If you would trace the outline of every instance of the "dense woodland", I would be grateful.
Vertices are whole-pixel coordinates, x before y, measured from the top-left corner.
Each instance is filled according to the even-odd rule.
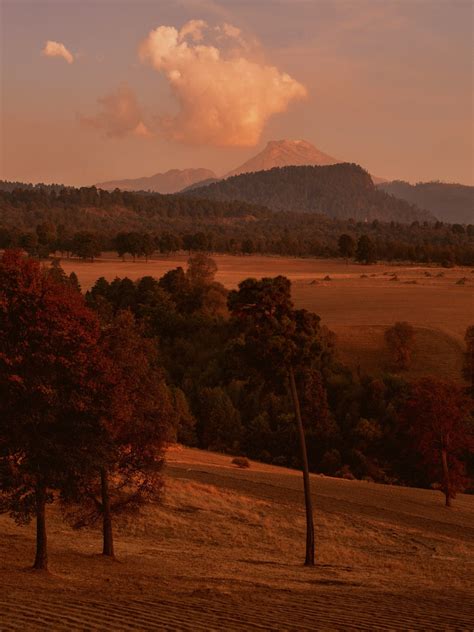
[[[285,277],[245,280],[231,293],[215,281],[216,263],[203,252],[190,257],[186,271],[181,266],[156,279],[147,276],[134,282],[126,278],[109,282],[101,277],[84,297],[74,274],[67,277],[56,261],[49,268],[15,250],[7,250],[0,261],[0,509],[21,523],[37,518],[36,568],[47,568],[46,504],[59,500],[66,520],[78,528],[102,521],[104,555],[113,556],[113,516],[138,511],[144,503],[158,499],[162,483],[161,468],[167,443],[173,441],[273,463],[345,478],[360,478],[384,483],[438,488],[443,493],[448,507],[459,490],[472,490],[473,460],[473,327],[467,330],[464,370],[465,385],[428,378],[410,384],[402,375],[409,363],[413,332],[407,323],[398,323],[386,338],[394,357],[394,372],[382,378],[352,373],[338,358],[336,338],[313,313],[293,308],[290,283]],[[314,564],[314,539],[307,546],[306,564]]]
[[[226,450],[279,464],[298,466],[299,460],[291,399],[285,387],[285,376],[259,352],[260,366],[254,366],[242,344],[238,323],[233,320],[233,292],[228,305],[226,288],[214,281],[216,266],[206,255],[196,255],[190,258],[188,271],[178,268],[167,273],[159,280],[147,276],[136,282],[123,278],[109,282],[101,278],[86,295],[86,302],[106,320],[127,308],[144,324],[147,335],[159,338],[164,366],[174,388],[184,394],[186,403],[183,426],[178,426],[178,439],[201,447]],[[315,315],[311,327],[313,345],[310,362],[297,375],[302,402],[303,417],[308,420],[307,437],[311,469],[331,474],[367,477],[380,482],[393,482],[426,486],[430,478],[416,467],[417,455],[412,452],[397,410],[408,395],[410,387],[400,371],[381,379],[365,375],[355,375],[338,360],[336,336]],[[281,277],[275,295],[290,295],[290,283]],[[196,422],[191,424],[189,412]],[[254,340],[250,348],[257,348]]]
[[[54,251],[90,259],[105,251],[115,250],[121,255],[148,257],[156,253],[166,254],[178,251],[215,252],[237,254],[274,254],[291,256],[338,257],[350,258],[357,253],[356,244],[363,235],[370,240],[371,257],[369,263],[376,260],[430,262],[446,265],[474,265],[474,226],[423,221],[410,223],[332,219],[325,215],[290,212],[272,212],[268,208],[237,201],[222,202],[175,195],[143,194],[116,191],[110,192],[89,188],[60,188],[53,185],[0,191],[0,248],[21,247],[32,255],[43,257]],[[340,248],[341,235],[348,235],[354,244],[352,251]]]
[[[441,221],[453,223],[474,223],[474,187],[454,183],[430,182],[418,183],[414,185],[403,181],[393,181],[381,184],[377,187],[398,198],[404,199],[420,208],[427,209]]]

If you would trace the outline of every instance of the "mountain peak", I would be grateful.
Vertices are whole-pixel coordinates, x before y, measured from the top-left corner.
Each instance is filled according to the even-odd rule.
[[[264,149],[258,154],[244,163],[239,167],[225,175],[228,177],[248,172],[267,170],[276,167],[310,165],[328,165],[335,164],[341,161],[326,154],[321,151],[308,141],[300,139],[282,139],[268,141]]]

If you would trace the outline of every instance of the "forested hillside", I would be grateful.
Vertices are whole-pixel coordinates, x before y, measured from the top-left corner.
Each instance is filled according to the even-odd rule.
[[[408,223],[414,221],[434,220],[434,215],[402,200],[397,199],[375,187],[369,174],[358,165],[346,163],[326,166],[291,166],[244,174],[195,189],[187,194],[214,200],[226,201],[239,200],[254,204],[263,205],[274,211],[306,212],[326,214],[331,217],[341,219],[394,221]]]
[[[439,220],[454,223],[472,223],[474,219],[474,187],[459,184],[436,182],[421,182],[414,185],[404,181],[394,181],[380,184],[378,188],[388,193],[432,212]]]

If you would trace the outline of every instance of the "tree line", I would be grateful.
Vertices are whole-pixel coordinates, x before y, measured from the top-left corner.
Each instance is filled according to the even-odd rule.
[[[356,243],[364,234],[371,240],[376,260],[405,261],[451,265],[474,265],[474,225],[450,224],[426,220],[409,223],[337,219],[310,213],[276,212],[240,201],[216,201],[177,195],[143,194],[117,191],[109,192],[90,188],[35,188],[0,192],[0,248],[22,247],[33,256],[45,257],[54,251],[90,259],[105,251],[116,251],[132,257],[146,257],[156,253],[166,254],[181,250],[196,252],[216,252],[240,255],[254,254],[271,254],[302,257],[341,257],[339,238],[345,234]]]
[[[22,524],[34,517],[37,523],[36,568],[47,568],[46,505],[59,501],[66,520],[76,528],[102,521],[103,554],[113,556],[113,517],[124,511],[138,511],[145,503],[159,498],[166,445],[175,440],[205,449],[213,449],[303,469],[307,520],[306,565],[315,562],[309,471],[395,484],[440,488],[449,504],[458,490],[469,488],[472,477],[473,403],[469,386],[428,378],[410,384],[399,372],[380,378],[353,373],[338,360],[336,338],[312,312],[295,309],[291,299],[291,283],[284,277],[245,280],[231,293],[215,280],[216,263],[203,252],[190,257],[186,271],[181,266],[156,278],[98,280],[84,297],[74,276],[66,276],[58,263],[46,268],[17,251],[8,250],[0,261],[0,509]],[[465,376],[472,378],[473,336],[469,329],[466,335]],[[395,348],[410,344],[410,332],[400,326],[391,340]]]
[[[152,256],[168,255],[184,251],[189,253],[196,252],[230,254],[240,256],[256,254],[263,255],[268,254],[285,256],[341,258],[367,264],[383,261],[415,262],[440,265],[447,267],[457,265],[474,266],[474,232],[469,225],[461,234],[455,230],[456,226],[433,229],[439,233],[434,235],[427,229],[412,227],[412,234],[406,236],[395,226],[387,231],[377,225],[368,227],[349,225],[343,227],[349,232],[322,238],[318,233],[318,239],[313,242],[307,232],[299,239],[287,229],[272,231],[272,236],[267,239],[260,239],[246,234],[226,237],[212,228],[203,230],[179,232],[168,230],[161,232],[121,231],[112,236],[86,230],[70,233],[50,222],[42,222],[32,231],[21,232],[14,228],[0,228],[0,248],[21,248],[31,256],[43,259],[58,252],[64,257],[75,257],[92,261],[104,252],[114,251],[121,257],[141,258],[147,260]],[[426,233],[423,243],[411,243],[418,232],[420,238]],[[391,238],[381,235],[392,232],[396,237]]]

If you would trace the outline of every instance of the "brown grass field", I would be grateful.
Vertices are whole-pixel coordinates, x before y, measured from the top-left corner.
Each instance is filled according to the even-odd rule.
[[[470,268],[444,268],[409,265],[395,265],[379,264],[370,266],[347,264],[339,260],[303,259],[276,257],[214,255],[218,267],[217,280],[232,289],[244,278],[283,275],[291,279],[293,296],[297,306],[306,308],[320,315],[323,323],[337,334],[340,357],[354,368],[359,367],[376,375],[387,371],[389,364],[383,337],[384,329],[399,320],[406,320],[417,328],[416,345],[409,377],[432,375],[460,379],[462,363],[463,338],[466,328],[474,322],[474,275]],[[63,260],[62,264],[67,273],[75,270],[84,289],[88,289],[98,277],[103,276],[111,281],[116,276],[136,279],[146,275],[160,277],[168,270],[180,265],[186,267],[187,255],[163,257],[144,262],[123,261],[111,255],[89,264],[76,260]],[[462,277],[467,279],[464,285],[456,284]],[[323,280],[329,275],[332,280]]]
[[[116,562],[99,556],[101,544],[99,530],[73,531],[61,521],[57,507],[48,507],[50,574],[28,570],[34,551],[34,526],[18,527],[6,516],[0,517],[0,630],[186,630],[190,631],[255,630],[295,631],[312,630],[375,630],[466,631],[474,629],[474,496],[459,495],[452,509],[445,509],[441,493],[312,475],[315,510],[317,565],[311,569],[304,567],[304,515],[301,474],[287,469],[255,463],[246,471],[234,467],[229,456],[173,446],[168,452],[163,503],[148,506],[139,517],[124,517],[116,527]]]

